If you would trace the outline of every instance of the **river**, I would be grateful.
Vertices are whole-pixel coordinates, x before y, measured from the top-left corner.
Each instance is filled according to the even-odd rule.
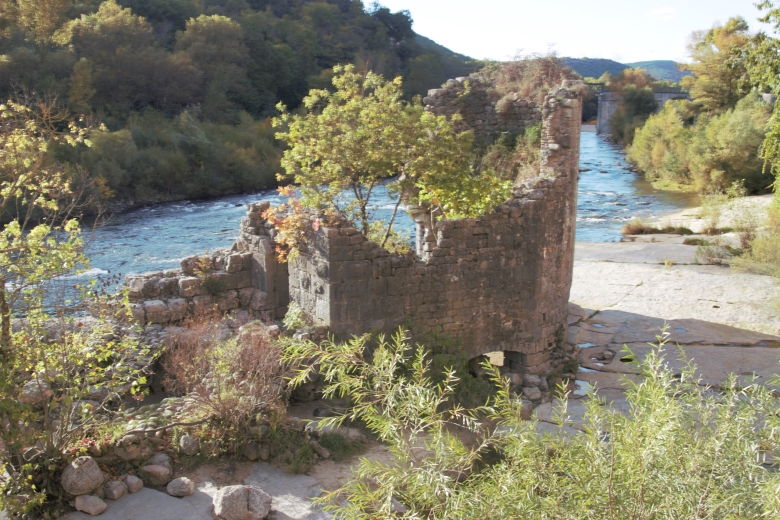
[[[267,200],[276,205],[284,201],[274,189],[256,193],[231,196],[210,200],[169,203],[135,210],[117,215],[88,235],[87,255],[91,258],[91,275],[126,274],[177,268],[182,258],[218,248],[229,247],[237,237],[239,221],[244,216],[247,203]],[[582,132],[580,169],[579,192],[577,226],[577,241],[614,242],[620,240],[620,231],[624,223],[634,217],[656,217],[694,204],[690,195],[657,191],[638,175],[628,170],[625,157],[620,148],[606,143],[594,133]],[[379,199],[375,212],[377,218],[389,218],[392,208],[390,198]],[[411,218],[399,211],[398,226],[411,232],[413,228]]]

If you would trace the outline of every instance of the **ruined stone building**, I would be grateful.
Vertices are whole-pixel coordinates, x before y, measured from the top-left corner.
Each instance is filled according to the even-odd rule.
[[[518,131],[542,121],[542,162],[539,176],[514,187],[511,199],[480,218],[441,221],[431,230],[421,221],[417,223],[417,252],[410,256],[392,255],[351,227],[312,229],[308,245],[289,265],[276,262],[273,227],[262,217],[263,205],[250,205],[234,249],[213,262],[217,290],[205,288],[203,278],[195,275],[190,261],[181,272],[138,275],[127,279],[139,321],[165,323],[211,306],[227,312],[239,309],[268,320],[282,318],[290,301],[296,301],[317,326],[325,327],[339,338],[374,331],[391,331],[402,324],[417,332],[441,332],[455,339],[470,358],[503,350],[516,373],[543,374],[562,358],[572,274],[575,237],[581,106],[572,81],[549,93],[541,104],[528,100],[516,100],[500,114],[477,82],[465,96],[464,77],[429,92],[426,109],[441,114],[461,113],[464,127],[473,128],[479,138],[505,131]]]

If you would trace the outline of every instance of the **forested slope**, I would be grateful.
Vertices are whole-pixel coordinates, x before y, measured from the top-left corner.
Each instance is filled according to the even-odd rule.
[[[58,158],[98,179],[104,199],[120,198],[139,203],[176,198],[212,196],[274,185],[280,151],[266,120],[276,113],[275,106],[280,100],[293,109],[310,89],[330,86],[331,68],[337,63],[355,63],[360,70],[373,70],[389,77],[404,75],[406,96],[412,97],[438,85],[450,77],[467,74],[479,65],[413,33],[409,12],[394,13],[377,5],[367,9],[360,0],[112,0],[105,2],[90,0],[0,0],[0,100],[12,98],[24,93],[57,97],[61,106],[74,116],[85,116],[92,125],[104,125],[104,129],[93,133],[93,147],[59,152]]]

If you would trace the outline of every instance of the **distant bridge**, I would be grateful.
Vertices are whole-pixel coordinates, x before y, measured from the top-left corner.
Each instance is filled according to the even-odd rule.
[[[611,134],[610,120],[612,116],[619,108],[622,102],[622,94],[615,92],[603,91],[598,94],[598,114],[596,130],[599,133]],[[659,89],[654,92],[657,108],[656,112],[660,112],[667,101],[679,99],[691,99],[689,94],[677,89]]]

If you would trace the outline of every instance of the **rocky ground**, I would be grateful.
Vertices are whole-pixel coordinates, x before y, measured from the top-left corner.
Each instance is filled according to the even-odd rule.
[[[780,279],[733,272],[726,266],[696,264],[696,246],[683,245],[683,236],[650,235],[619,243],[578,243],[575,252],[574,281],[571,294],[568,341],[579,346],[580,367],[568,407],[567,429],[573,433],[580,428],[587,392],[593,390],[616,410],[629,411],[624,392],[625,378],[638,378],[622,349],[627,345],[636,357],[645,355],[666,323],[671,337],[668,359],[672,367],[679,367],[677,344],[695,364],[703,384],[718,386],[731,373],[765,380],[780,372]],[[354,457],[344,462],[322,460],[306,475],[290,475],[263,462],[240,462],[219,460],[193,469],[173,468],[173,477],[186,477],[194,483],[194,493],[181,499],[171,496],[162,488],[145,488],[115,501],[106,498],[107,509],[99,516],[108,520],[138,520],[211,519],[216,493],[221,487],[240,484],[260,487],[271,496],[271,512],[268,518],[318,520],[332,517],[312,506],[311,499],[326,490],[335,490],[345,483],[359,460]],[[544,403],[535,410],[542,430],[556,427],[554,410],[560,402]],[[390,455],[384,445],[372,444],[362,456],[377,460],[389,461]],[[665,218],[674,224],[695,228],[697,210],[691,209],[677,220]],[[313,419],[312,412],[318,403],[308,403],[290,412],[304,419]],[[77,511],[62,517],[70,520],[87,519],[89,515]]]

